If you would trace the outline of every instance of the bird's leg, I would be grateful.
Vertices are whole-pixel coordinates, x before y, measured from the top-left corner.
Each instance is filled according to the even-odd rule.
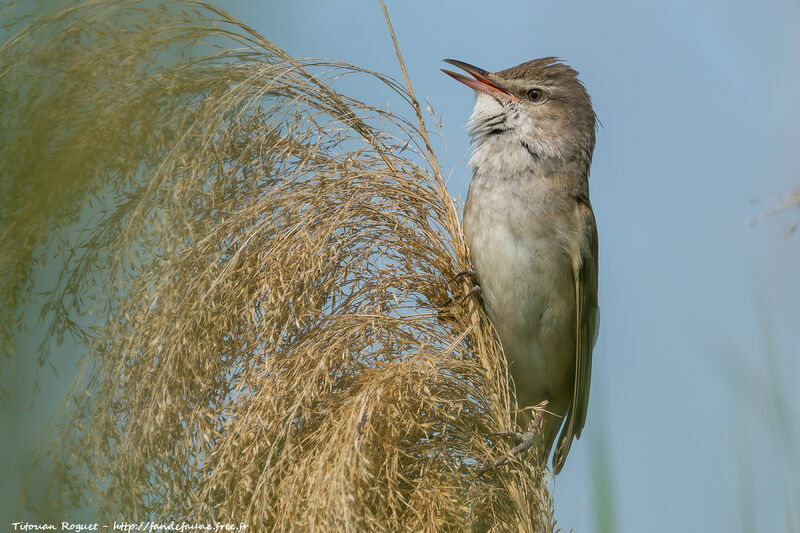
[[[536,416],[529,426],[525,433],[511,432],[515,440],[520,442],[504,455],[495,460],[493,466],[498,466],[506,464],[512,460],[523,456],[533,445],[543,418],[544,410],[542,409],[537,412]]]
[[[536,411],[536,415],[530,424],[526,432],[523,433],[511,430],[506,430],[492,434],[495,436],[510,437],[515,441],[519,443],[504,455],[495,460],[493,464],[484,468],[484,471],[494,467],[500,466],[508,463],[512,460],[522,457],[533,446],[540,427],[541,426],[547,402],[545,401]]]

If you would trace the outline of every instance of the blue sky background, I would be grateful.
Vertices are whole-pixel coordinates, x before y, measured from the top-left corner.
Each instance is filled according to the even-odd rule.
[[[800,235],[786,237],[785,227],[800,218],[800,212],[758,220],[800,184],[800,105],[800,2],[795,0],[741,1],[579,1],[429,2],[405,0],[388,4],[417,97],[429,100],[442,119],[444,139],[436,144],[454,196],[465,198],[470,176],[466,163],[469,146],[464,126],[475,100],[471,91],[439,72],[444,57],[457,58],[494,71],[537,57],[557,55],[581,72],[601,122],[590,184],[600,232],[600,334],[596,349],[588,424],[554,487],[560,527],[581,532],[599,531],[595,503],[599,492],[612,491],[612,529],[623,532],[724,531],[783,531],[800,529],[800,387],[800,281]],[[370,0],[327,2],[306,0],[255,2],[215,1],[295,57],[331,57],[399,77],[400,72],[378,3]],[[2,380],[11,398],[3,413],[4,423],[13,423],[18,434],[4,455],[12,468],[3,482],[5,493],[14,493],[29,446],[42,432],[41,420],[53,412],[74,373],[73,359],[63,358],[59,378],[46,370],[39,374],[44,393],[30,410],[31,382],[22,380],[21,359],[4,366]],[[376,105],[385,105],[385,93],[371,93],[372,83],[354,87],[355,95]],[[598,482],[595,474],[602,463],[611,468],[608,483]],[[790,409],[776,418],[776,390]],[[21,347],[37,339],[33,330]],[[3,504],[8,512],[15,504],[7,499]]]

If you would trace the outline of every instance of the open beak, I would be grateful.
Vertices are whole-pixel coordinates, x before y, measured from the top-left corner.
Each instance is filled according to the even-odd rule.
[[[451,59],[445,59],[444,61],[465,71],[474,78],[470,78],[461,74],[444,69],[440,69],[446,74],[476,91],[480,91],[496,98],[498,97],[507,98],[519,102],[519,98],[500,86],[488,79],[489,72],[464,62]]]

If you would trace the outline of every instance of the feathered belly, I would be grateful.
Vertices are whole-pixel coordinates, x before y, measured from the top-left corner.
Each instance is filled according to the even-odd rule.
[[[569,382],[574,377],[575,347],[574,287],[571,261],[556,235],[559,228],[544,228],[535,224],[532,219],[521,220],[520,214],[527,211],[515,209],[505,202],[504,209],[474,205],[464,216],[464,231],[482,291],[483,301],[502,342],[516,386],[521,405],[532,405],[548,397],[554,404],[561,404],[560,398],[553,398],[550,391],[572,391]],[[550,405],[558,411],[561,405]]]

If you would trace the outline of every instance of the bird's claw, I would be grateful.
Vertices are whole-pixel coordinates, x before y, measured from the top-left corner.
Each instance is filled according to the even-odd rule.
[[[478,284],[478,274],[476,270],[470,269],[466,269],[459,272],[452,277],[449,281],[449,283],[452,283],[459,279],[463,277],[468,277],[472,279],[473,283]]]
[[[503,465],[508,463],[512,460],[520,458],[533,446],[537,434],[536,430],[537,428],[532,428],[524,433],[517,433],[518,437],[514,439],[520,441],[518,445],[509,450],[506,454],[496,459],[492,466],[495,467]]]
[[[523,457],[533,446],[543,419],[544,409],[539,409],[534,419],[531,423],[527,431],[523,433],[512,430],[505,430],[491,434],[492,436],[505,437],[509,437],[520,443],[509,450],[502,456],[498,458],[490,465],[484,467],[480,473],[482,473],[492,468],[507,464],[511,461]]]
[[[504,430],[488,434],[492,437],[505,437],[510,438],[516,441],[522,440],[523,433],[513,430]]]
[[[473,281],[473,285],[467,293],[457,299],[457,302],[460,303],[464,301],[472,295],[477,294],[481,292],[481,288],[478,282],[478,274],[475,270],[471,269],[466,269],[457,273],[449,282],[452,283],[459,279],[463,277],[468,277]]]
[[[474,284],[467,293],[456,298],[449,298],[443,303],[441,307],[447,307],[454,303],[461,303],[471,296],[481,292],[481,288],[478,284],[478,275],[476,271],[471,269],[466,269],[459,272],[449,279],[449,283],[452,283],[463,277],[469,277]]]
[[[481,287],[478,285],[474,285],[466,294],[460,297],[459,296],[458,302],[460,303],[462,302],[471,296],[475,294],[477,294],[481,292]]]

